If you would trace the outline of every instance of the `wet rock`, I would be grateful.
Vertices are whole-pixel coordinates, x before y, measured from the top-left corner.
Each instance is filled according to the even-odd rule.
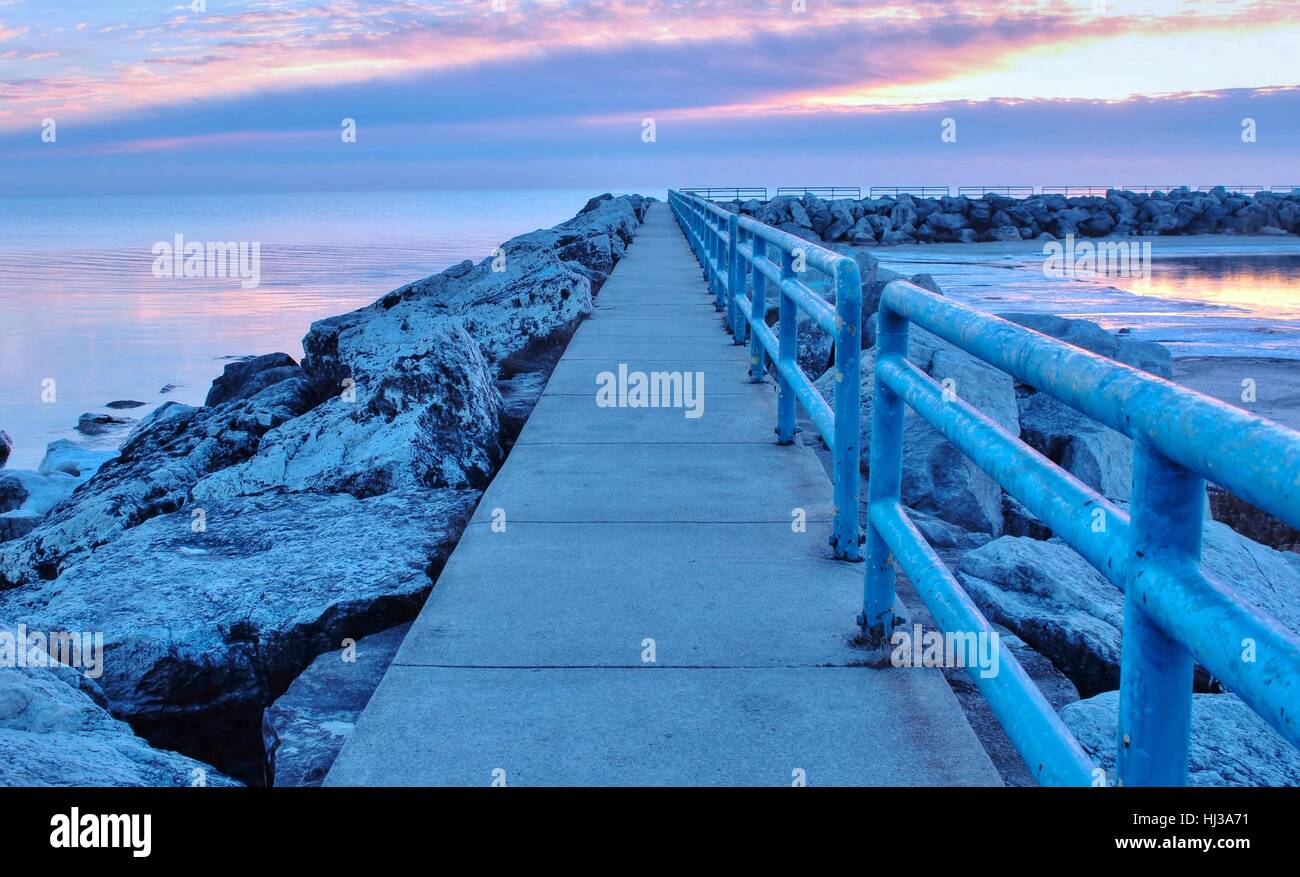
[[[284,353],[272,353],[233,362],[226,365],[221,376],[214,380],[205,400],[205,406],[216,406],[228,401],[248,399],[272,384],[304,374],[293,359]]]
[[[347,648],[324,653],[317,657],[268,711],[268,720],[279,740],[275,752],[275,785],[279,787],[319,786],[352,731],[357,720],[396,654],[410,626],[409,622],[366,637]]]
[[[0,474],[0,513],[11,511],[20,508],[29,496],[29,492],[21,479],[10,473]]]
[[[79,417],[76,430],[86,436],[99,436],[127,426],[135,421],[131,418],[124,418],[106,414],[84,413]]]
[[[13,444],[11,437],[4,431],[0,429],[0,469],[6,464],[12,452]]]
[[[103,675],[98,681],[115,716],[126,720],[151,743],[200,758],[247,782],[263,783],[262,713],[318,654],[415,617],[480,496],[474,491],[406,490],[361,501],[345,494],[266,496],[205,503],[201,507],[150,518],[63,571],[57,580],[0,592],[0,617],[19,618],[35,630],[102,630],[105,650]]]
[[[1194,694],[1193,698],[1189,758],[1189,786],[1295,787],[1300,784],[1300,753],[1243,702],[1232,694]],[[1106,770],[1109,783],[1114,783],[1119,707],[1119,691],[1109,691],[1066,706],[1058,711],[1086,752]]]
[[[106,403],[105,407],[109,409],[116,410],[132,409],[144,406],[146,403],[134,400],[117,400]]]

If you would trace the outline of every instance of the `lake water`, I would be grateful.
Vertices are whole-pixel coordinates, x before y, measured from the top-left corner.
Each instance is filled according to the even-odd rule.
[[[72,430],[82,412],[102,412],[111,400],[139,400],[146,406],[118,414],[139,417],[167,399],[198,405],[230,357],[279,351],[301,356],[300,340],[312,321],[369,303],[388,291],[467,258],[479,260],[510,236],[558,223],[574,215],[593,193],[583,189],[517,192],[433,192],[0,199],[0,426],[16,441],[11,468],[33,468],[55,438],[114,446],[121,434],[88,440]],[[897,270],[933,273],[950,295],[992,311],[1039,310],[1086,318],[1169,344],[1178,353],[1300,356],[1300,240],[1159,242],[1151,279],[1134,281],[1046,280],[1037,244],[907,247],[875,250],[884,264]],[[153,277],[154,244],[179,235],[190,241],[259,242],[262,280],[258,289],[242,289],[237,278],[171,280]],[[55,401],[42,401],[43,381],[54,380]]]
[[[223,196],[0,199],[0,425],[16,442],[9,468],[35,468],[50,441],[67,437],[94,444],[72,430],[82,412],[101,411],[112,400],[139,400],[147,406],[117,413],[139,417],[167,399],[201,405],[211,383],[231,357],[282,351],[299,358],[302,338],[312,321],[368,304],[390,290],[468,258],[478,261],[511,236],[558,223],[576,214],[594,192],[555,191],[286,194]],[[153,277],[154,243],[173,240],[178,233],[190,241],[260,242],[261,285],[243,290],[237,278],[166,279]],[[55,401],[42,401],[43,381],[54,379]],[[121,434],[100,440],[115,445]]]

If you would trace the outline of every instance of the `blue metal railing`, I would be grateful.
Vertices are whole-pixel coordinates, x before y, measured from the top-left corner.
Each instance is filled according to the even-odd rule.
[[[853,199],[861,199],[861,188],[852,186],[834,186],[830,187],[781,187],[777,189],[777,196],[797,196],[801,197],[811,195],[822,198],[837,199],[848,198]]]
[[[862,625],[873,639],[888,639],[894,624],[895,559],[914,584],[940,625],[949,632],[992,631],[991,626],[907,516],[900,499],[904,405],[913,409],[1125,593],[1116,774],[1123,785],[1183,785],[1187,778],[1194,661],[1198,661],[1294,745],[1300,747],[1300,637],[1201,570],[1200,557],[1206,478],[1294,526],[1300,526],[1300,433],[1148,374],[963,305],[900,279],[884,287],[879,310],[868,497],[868,525]],[[1134,441],[1132,502],[1128,514],[1032,449],[907,360],[908,326],[913,323],[1128,437]],[[1013,657],[1003,652],[998,676],[971,675],[1040,783],[1094,785],[1098,770]],[[1254,661],[1242,660],[1247,642],[1254,644]]]
[[[833,460],[834,520],[831,542],[836,558],[861,560],[859,516],[861,281],[856,261],[747,217],[730,212],[695,195],[670,191],[668,203],[701,265],[716,307],[724,312],[735,344],[750,343],[750,381],[761,382],[771,366],[779,384],[777,442],[790,445],[797,434],[796,402],[805,409],[831,451]],[[835,339],[833,411],[797,363],[797,315],[801,309]],[[834,287],[834,307],[806,285],[798,276],[809,268],[827,275]],[[775,335],[766,322],[768,284],[779,297],[778,331]]]
[[[766,187],[697,187],[681,189],[683,193],[695,195],[709,201],[723,200],[728,201],[741,201],[754,199],[766,202],[768,198]]]

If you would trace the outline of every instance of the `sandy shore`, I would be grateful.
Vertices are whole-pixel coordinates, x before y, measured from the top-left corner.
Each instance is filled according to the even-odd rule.
[[[1269,418],[1300,432],[1300,361],[1257,357],[1188,357],[1174,360],[1175,380],[1197,391]],[[1243,381],[1254,380],[1256,400],[1252,403],[1243,402]]]

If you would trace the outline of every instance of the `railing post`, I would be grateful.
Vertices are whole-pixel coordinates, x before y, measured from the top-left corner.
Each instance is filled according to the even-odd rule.
[[[796,420],[796,396],[782,369],[795,367],[797,358],[797,339],[796,306],[791,298],[778,288],[779,303],[778,354],[779,361],[778,376],[778,422],[776,430],[779,444],[792,444],[797,431]],[[781,275],[783,281],[794,278],[793,255],[783,249],[781,256]]]
[[[760,260],[766,258],[767,241],[758,235],[751,235],[753,258],[753,295],[751,305],[751,322],[756,326],[765,324],[766,308],[766,277],[758,267]],[[763,364],[764,350],[757,333],[750,330],[750,366],[749,373],[751,382],[760,382],[764,381],[765,371]]]
[[[835,359],[833,476],[835,508],[835,523],[831,540],[834,557],[855,561],[861,559],[859,524],[860,416],[860,362],[861,352],[860,329],[862,302],[860,272],[855,261],[844,257],[836,263],[834,273],[838,332],[835,343]]]
[[[880,362],[886,356],[906,357],[908,338],[908,321],[884,305],[883,300],[877,315],[878,327],[875,349],[876,375],[873,391],[871,444],[869,452],[868,517],[863,610],[857,621],[869,638],[877,642],[886,642],[893,633],[896,572],[892,555],[884,539],[870,520],[871,505],[875,503],[899,503],[901,490],[902,444],[904,421],[904,402],[880,378]]]
[[[720,280],[719,281],[722,253],[722,242],[715,223],[706,215],[705,220],[711,245],[711,256],[710,267],[713,283],[712,287],[714,296],[715,308],[721,312],[724,305],[724,294]]]
[[[1122,644],[1116,784],[1127,786],[1183,786],[1187,782],[1194,662],[1188,651],[1165,634],[1133,598],[1126,600]],[[1131,524],[1132,547],[1127,578],[1134,583],[1152,568],[1199,564],[1206,481],[1161,455],[1140,437],[1134,443]]]
[[[739,251],[739,216],[733,213],[728,216],[728,309],[734,345],[743,345],[745,341],[746,320],[740,305],[744,286],[742,266],[743,261]]]

